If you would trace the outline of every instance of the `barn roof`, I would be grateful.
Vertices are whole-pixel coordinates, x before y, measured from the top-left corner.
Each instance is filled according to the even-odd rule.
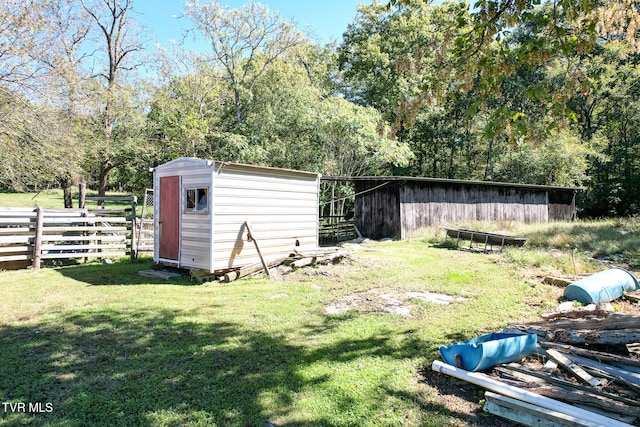
[[[398,176],[353,176],[349,177],[343,176],[323,176],[321,180],[329,181],[352,182],[361,181],[410,182],[439,183],[448,184],[475,185],[506,187],[532,189],[554,191],[579,191],[584,189],[580,187],[557,186],[529,184],[501,182],[473,180],[465,180],[438,178]]]

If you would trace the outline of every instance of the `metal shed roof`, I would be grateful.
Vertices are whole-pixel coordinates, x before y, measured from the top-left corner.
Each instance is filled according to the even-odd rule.
[[[371,181],[402,182],[407,181],[431,183],[480,185],[532,189],[554,191],[579,191],[584,189],[580,187],[569,187],[545,185],[514,183],[489,181],[471,180],[465,180],[438,178],[420,177],[396,176],[354,176],[350,177],[340,176],[324,176],[320,179],[327,181],[353,182],[360,181]]]
[[[319,176],[319,173],[299,170],[266,166],[251,164],[246,164],[224,161],[187,157],[180,157],[163,164],[150,169],[151,172],[158,168],[162,168],[173,163],[183,161],[192,162],[195,164],[205,164],[211,167],[214,163],[223,168],[227,165],[251,169],[259,169],[267,171],[286,173],[302,175]]]

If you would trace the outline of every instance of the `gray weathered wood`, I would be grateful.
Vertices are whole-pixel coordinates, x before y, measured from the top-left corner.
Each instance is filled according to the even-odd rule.
[[[532,427],[582,426],[587,427],[597,427],[599,425],[588,420],[584,420],[562,413],[537,406],[530,403],[521,401],[487,391],[485,395],[486,402],[483,408],[484,411],[491,413],[521,424]]]
[[[223,280],[228,283],[243,277],[245,277],[251,274],[259,272],[265,268],[262,263],[257,263],[247,266],[243,267],[238,270],[231,271],[225,274]]]
[[[567,353],[573,354],[586,357],[600,361],[611,362],[616,362],[627,365],[632,366],[640,367],[640,360],[628,357],[597,351],[584,349],[569,345],[542,341],[538,343],[543,347],[554,349],[563,351]]]
[[[594,387],[602,385],[602,381],[590,375],[571,360],[571,359],[564,355],[553,349],[547,349],[547,355],[553,359],[559,364],[567,369],[569,372],[582,381]]]
[[[620,314],[611,314],[607,317],[603,319],[571,319],[552,321],[542,321],[530,322],[526,325],[533,326],[540,326],[549,329],[561,329],[584,330],[610,330],[633,329],[640,329],[640,315]]]
[[[562,387],[549,385],[542,385],[538,384],[506,379],[502,378],[500,381],[512,386],[524,389],[531,392],[547,397],[572,404],[581,403],[613,413],[636,417],[640,416],[640,408],[636,407],[632,407],[602,396],[596,396],[591,393],[585,392],[578,390],[568,390]]]
[[[636,406],[640,406],[640,402],[610,393],[591,387],[573,383],[569,381],[553,376],[547,373],[525,368],[524,366],[514,363],[503,365],[495,369],[499,371],[522,373],[531,377],[535,377],[549,383],[558,385],[568,389],[573,389],[607,398],[618,401],[627,405]]]
[[[244,223],[247,229],[248,235],[249,240],[253,241],[261,262],[264,268],[265,272],[269,278],[272,278],[272,276],[268,266],[263,256],[258,243],[257,239],[256,239],[250,224],[248,220],[247,219]]]
[[[44,219],[44,208],[38,207],[37,210],[36,225],[34,241],[33,248],[33,267],[35,270],[39,270],[41,266],[42,246],[42,239]]]

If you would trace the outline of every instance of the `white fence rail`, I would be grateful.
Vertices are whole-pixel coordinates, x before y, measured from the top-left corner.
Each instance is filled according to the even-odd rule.
[[[107,213],[85,209],[6,208],[0,208],[0,269],[6,268],[11,263],[25,266],[32,264],[35,269],[39,268],[42,260],[100,257],[108,258],[128,255],[135,256],[131,243],[135,236],[132,220],[134,213],[128,217],[126,210],[114,211]]]

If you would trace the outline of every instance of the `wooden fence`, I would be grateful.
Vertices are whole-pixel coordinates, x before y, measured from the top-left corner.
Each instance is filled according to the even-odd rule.
[[[132,209],[107,209],[99,207],[95,209],[0,208],[0,269],[25,267],[31,264],[37,270],[43,260],[99,257],[103,258],[118,257],[129,255],[135,257],[134,246],[130,243],[135,242],[135,227],[132,227],[132,218],[135,218],[135,197],[129,197],[125,199],[132,202]]]
[[[345,241],[354,239],[357,237],[362,237],[356,227],[354,219],[348,220],[341,216],[325,216],[320,219],[319,228],[319,241],[320,245],[327,245],[336,244]]]

